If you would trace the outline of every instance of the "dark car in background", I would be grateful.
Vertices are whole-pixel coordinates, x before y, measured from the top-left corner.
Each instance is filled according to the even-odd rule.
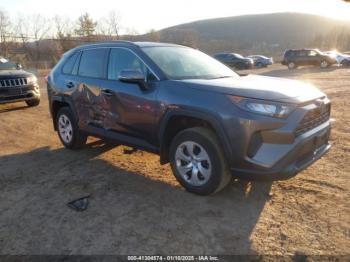
[[[273,59],[271,56],[270,58],[262,55],[249,55],[251,56],[247,56],[247,58],[253,59],[254,63],[254,66],[261,68],[262,67],[266,67],[273,64]]]
[[[6,103],[17,102],[25,101],[28,106],[35,106],[39,105],[40,101],[40,92],[39,87],[36,76],[34,74],[24,71],[19,64],[10,61],[0,56],[0,104]]]
[[[250,69],[254,66],[254,62],[253,59],[249,58],[246,58],[239,54],[235,53],[216,53],[218,54],[214,54],[214,58],[228,66],[235,69]]]
[[[48,76],[47,85],[50,111],[52,116],[54,128],[64,146],[70,149],[75,149],[84,145],[89,135],[104,138],[159,154],[161,165],[170,162],[173,173],[181,185],[191,192],[204,195],[210,194],[218,191],[228,184],[233,175],[237,176],[261,178],[286,178],[294,175],[313,163],[327,152],[330,147],[328,140],[330,133],[330,102],[326,95],[313,86],[294,80],[252,75],[240,76],[228,67],[200,51],[178,45],[159,43],[115,41],[81,46],[66,52]]]
[[[300,66],[307,66],[309,65],[318,66],[322,68],[326,68],[332,65],[337,63],[337,61],[333,56],[329,55],[323,53],[317,49],[295,49],[293,50],[286,50],[283,57],[282,64],[283,65],[287,65],[289,69],[295,69]]]

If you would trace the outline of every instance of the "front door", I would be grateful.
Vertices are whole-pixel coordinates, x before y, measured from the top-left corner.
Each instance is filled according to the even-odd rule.
[[[102,89],[106,105],[103,109],[104,119],[104,128],[109,131],[121,133],[143,139],[150,143],[154,141],[154,124],[157,105],[156,99],[157,85],[156,77],[150,71],[140,58],[132,51],[126,48],[110,48],[108,67],[108,80],[104,82]],[[118,76],[122,70],[138,70],[143,73],[146,77],[148,88],[147,90],[141,89],[139,85],[135,83],[127,83],[119,81]]]

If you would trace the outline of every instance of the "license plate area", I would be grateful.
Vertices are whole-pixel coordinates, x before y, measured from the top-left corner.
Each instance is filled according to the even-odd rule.
[[[319,149],[323,146],[327,144],[329,144],[328,143],[330,132],[329,130],[326,131],[314,137],[313,141],[315,152],[316,154],[318,150]]]

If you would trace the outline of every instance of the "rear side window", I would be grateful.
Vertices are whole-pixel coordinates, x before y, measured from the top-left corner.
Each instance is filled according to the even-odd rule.
[[[94,78],[105,78],[106,58],[108,53],[108,49],[103,48],[105,49],[95,49],[87,50],[83,51],[82,55],[81,56],[79,68],[79,75],[82,76]]]
[[[78,57],[79,53],[76,53],[74,54],[68,58],[66,62],[63,67],[62,72],[65,74],[72,74],[72,71]]]

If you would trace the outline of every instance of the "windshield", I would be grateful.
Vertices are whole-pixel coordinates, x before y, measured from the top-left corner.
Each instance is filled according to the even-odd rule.
[[[17,69],[17,68],[16,64],[10,62],[6,59],[2,57],[0,57],[0,70],[10,70]]]
[[[239,76],[229,68],[211,57],[197,50],[191,48],[167,46],[168,47],[144,47],[143,50],[154,62],[167,76],[170,79],[176,80],[189,79],[210,79]]]
[[[231,54],[237,58],[244,59],[244,57],[242,55],[234,53]]]

